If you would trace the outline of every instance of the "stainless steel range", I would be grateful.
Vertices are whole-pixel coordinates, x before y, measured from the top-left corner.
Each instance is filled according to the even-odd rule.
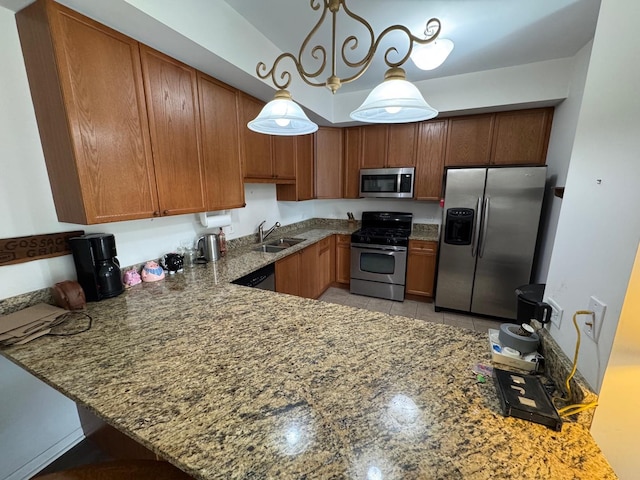
[[[412,214],[399,212],[362,212],[362,228],[351,235],[351,272],[350,289],[351,293],[399,301],[404,301],[408,241],[412,226]]]

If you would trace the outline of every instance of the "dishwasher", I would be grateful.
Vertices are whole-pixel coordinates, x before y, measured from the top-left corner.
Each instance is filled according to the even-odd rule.
[[[265,290],[275,291],[275,264],[273,263],[268,265],[250,273],[238,279],[231,282],[231,283]]]

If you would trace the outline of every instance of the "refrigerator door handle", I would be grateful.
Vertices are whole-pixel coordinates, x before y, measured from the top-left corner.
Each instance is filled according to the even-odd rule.
[[[484,201],[484,208],[482,218],[482,236],[480,242],[478,255],[482,259],[484,252],[486,239],[488,228],[489,217],[490,203],[490,198],[487,194]]]
[[[476,211],[475,220],[473,230],[471,254],[474,258],[478,250],[479,240],[479,231],[481,222],[480,219],[480,214],[482,203],[482,197],[478,197]]]

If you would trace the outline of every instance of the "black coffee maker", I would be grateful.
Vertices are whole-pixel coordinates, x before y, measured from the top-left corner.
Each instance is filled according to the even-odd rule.
[[[124,291],[120,266],[116,257],[117,253],[115,243],[115,238],[113,234],[95,233],[70,238],[69,242],[73,256],[77,274],[77,278],[85,293],[86,301],[95,301],[116,296]]]

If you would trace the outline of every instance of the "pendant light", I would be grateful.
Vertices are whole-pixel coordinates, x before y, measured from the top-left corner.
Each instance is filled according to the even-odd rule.
[[[361,107],[351,114],[352,119],[372,123],[398,123],[419,121],[435,117],[438,111],[428,105],[416,87],[407,81],[405,73],[401,67],[410,57],[414,47],[431,44],[439,37],[442,23],[435,17],[426,22],[425,39],[412,34],[405,25],[392,25],[386,28],[376,37],[371,26],[365,19],[351,11],[346,0],[311,0],[311,8],[321,14],[315,25],[304,39],[297,54],[285,52],[278,56],[270,68],[263,62],[259,62],[256,68],[256,75],[263,80],[269,78],[278,90],[275,100],[265,106],[259,116],[247,124],[250,129],[257,132],[278,135],[299,135],[313,132],[318,129],[306,116],[300,107],[293,102],[287,90],[292,79],[292,72],[297,72],[306,85],[329,88],[333,94],[343,85],[359,79],[369,68],[384,37],[399,34],[406,36],[407,48],[397,47],[386,48],[384,61],[389,69],[385,77],[385,81],[371,92]],[[354,58],[347,54],[362,43],[355,34],[346,34],[343,39],[338,40],[337,18],[341,13],[353,26],[354,30],[363,32],[361,56]],[[331,23],[331,35],[327,47],[316,37],[326,19]],[[281,61],[294,64],[291,70],[281,67]],[[306,67],[303,60],[311,57],[314,61]],[[345,71],[345,75],[339,77],[338,66]]]
[[[274,99],[265,105],[257,117],[246,125],[249,129],[258,133],[285,136],[303,135],[312,133],[318,130],[318,125],[310,121],[300,106],[293,101],[289,92],[283,89],[276,92]]]
[[[454,48],[454,44],[451,40],[438,38],[431,43],[423,45],[416,45],[413,49],[410,58],[419,69],[427,71],[432,70],[442,65]]]
[[[396,67],[388,70],[385,75],[385,80],[371,91],[361,106],[350,114],[351,118],[358,121],[373,123],[406,123],[427,120],[437,116],[438,111],[429,105],[424,99],[416,86],[406,80],[406,75],[403,69]]]

